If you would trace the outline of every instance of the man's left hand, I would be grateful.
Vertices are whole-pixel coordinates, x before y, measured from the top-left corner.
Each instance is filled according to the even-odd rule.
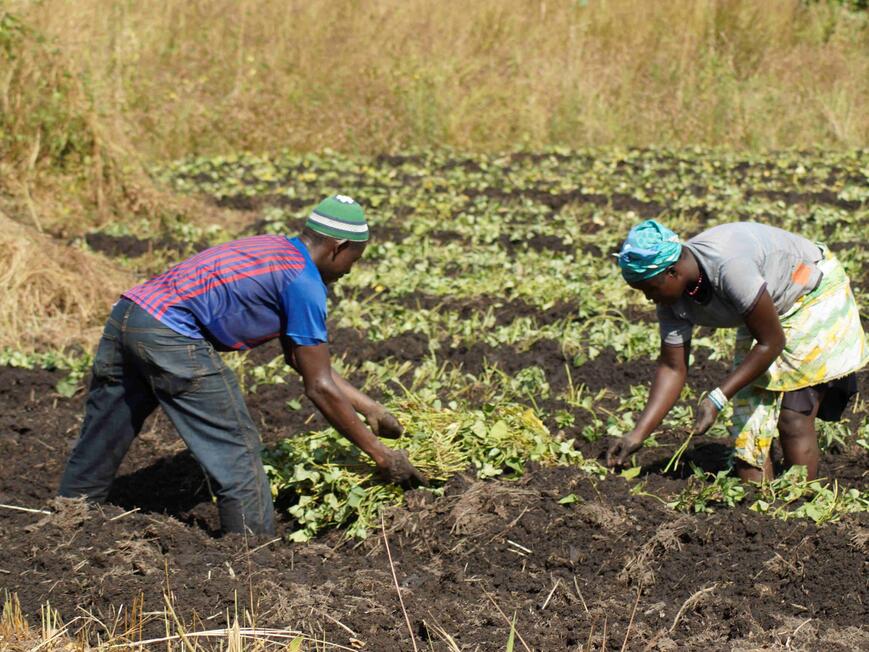
[[[713,425],[718,415],[718,411],[715,405],[708,398],[704,398],[697,407],[697,417],[695,422],[694,431],[694,435],[702,435]]]
[[[370,428],[375,435],[386,438],[395,439],[399,438],[403,434],[404,429],[395,416],[390,413],[386,408],[378,404],[376,407],[364,414],[367,422]]]

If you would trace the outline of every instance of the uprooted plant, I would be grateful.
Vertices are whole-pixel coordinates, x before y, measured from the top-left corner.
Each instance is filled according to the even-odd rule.
[[[432,407],[410,393],[389,407],[407,427],[407,433],[396,445],[407,450],[412,463],[427,475],[436,492],[452,475],[470,469],[480,478],[521,475],[527,463],[576,465],[585,472],[603,476],[607,471],[593,460],[589,460],[573,447],[573,440],[560,440],[552,435],[530,408],[512,403],[502,403],[477,409],[456,409]],[[403,493],[399,487],[379,482],[372,464],[359,450],[333,430],[329,429],[285,440],[266,457],[274,494],[291,492],[296,502],[289,510],[301,526],[290,536],[293,541],[305,541],[327,527],[347,526],[346,535],[363,539],[376,522],[381,508],[400,503]]]

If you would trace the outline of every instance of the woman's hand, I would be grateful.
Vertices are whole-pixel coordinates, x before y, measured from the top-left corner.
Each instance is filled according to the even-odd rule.
[[[607,466],[623,466],[630,455],[637,451],[642,443],[660,423],[666,414],[674,405],[685,382],[687,373],[690,345],[670,346],[662,344],[648,401],[633,430],[612,443],[607,454]]]
[[[698,435],[704,434],[714,423],[718,415],[718,410],[709,398],[704,398],[698,406],[697,411],[693,434]]]
[[[644,437],[635,430],[620,438],[615,440],[609,448],[606,461],[608,466],[613,467],[617,467],[624,466],[629,456],[635,452],[641,447]]]

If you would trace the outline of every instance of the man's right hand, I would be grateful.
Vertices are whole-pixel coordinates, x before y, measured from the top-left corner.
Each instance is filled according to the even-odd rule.
[[[404,431],[403,427],[394,415],[393,415],[380,404],[375,403],[373,407],[363,413],[370,428],[375,435],[386,438],[395,439],[401,437]]]
[[[403,450],[386,448],[386,453],[382,462],[378,464],[378,473],[384,481],[411,487],[420,486],[428,486],[428,479],[414,467],[409,460],[407,452]]]
[[[607,453],[607,465],[611,467],[617,467],[624,466],[629,456],[638,450],[642,446],[643,438],[632,432],[614,441]]]

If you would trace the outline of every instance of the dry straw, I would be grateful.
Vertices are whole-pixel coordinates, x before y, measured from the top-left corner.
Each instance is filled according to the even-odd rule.
[[[90,348],[97,338],[111,304],[123,290],[132,285],[133,278],[100,256],[59,244],[29,227],[19,224],[0,213],[0,288],[0,348],[9,347],[26,351],[48,348],[55,349],[78,345]]]
[[[291,148],[365,151],[437,145],[486,150],[538,145],[725,145],[741,147],[863,146],[869,136],[869,114],[859,109],[869,104],[869,42],[866,38],[867,13],[847,10],[847,3],[755,0],[712,1],[564,0],[479,0],[474,2],[415,0],[265,0],[255,3],[203,0],[169,0],[156,4],[87,0],[17,1],[9,5],[59,45],[71,68],[87,78],[102,121],[121,123],[148,160],[201,152]]]

